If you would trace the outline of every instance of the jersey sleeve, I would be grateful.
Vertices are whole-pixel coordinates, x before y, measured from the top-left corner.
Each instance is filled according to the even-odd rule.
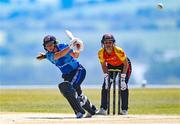
[[[69,45],[65,43],[63,44],[58,44],[58,49],[61,50],[62,50],[68,47]],[[73,52],[72,48],[68,53],[72,53]]]
[[[104,63],[105,61],[104,56],[103,58],[103,53],[104,49],[103,48],[99,50],[98,55],[98,56],[100,63]]]
[[[68,44],[64,44],[64,49],[68,47],[70,46]],[[69,49],[71,50],[67,53],[69,54],[73,52],[73,49]]]
[[[46,55],[46,60],[47,58],[50,62],[54,63],[55,59],[54,61],[54,54],[49,52],[47,52]]]
[[[126,55],[123,49],[119,47],[116,47],[115,50],[115,52],[118,57],[122,62],[126,59]]]
[[[58,44],[57,46],[59,50],[62,50],[68,47],[68,44],[62,43],[64,44]]]

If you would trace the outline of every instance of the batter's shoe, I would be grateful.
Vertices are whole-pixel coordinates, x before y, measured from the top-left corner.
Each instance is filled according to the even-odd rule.
[[[76,115],[76,118],[82,118],[83,116],[84,115],[80,112],[79,111]]]
[[[84,116],[84,118],[91,118],[92,117],[92,113],[91,115],[89,112],[85,114],[87,115]]]

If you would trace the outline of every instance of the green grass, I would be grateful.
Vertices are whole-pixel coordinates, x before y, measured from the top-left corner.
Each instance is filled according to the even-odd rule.
[[[62,113],[71,113],[73,112],[65,98],[59,93],[58,89],[0,89],[0,111],[3,112],[41,112]],[[180,114],[180,89],[176,88],[172,89],[148,89],[144,88],[146,89],[130,89],[129,96],[129,114]],[[100,104],[100,89],[85,89],[84,92],[95,105],[99,108]]]

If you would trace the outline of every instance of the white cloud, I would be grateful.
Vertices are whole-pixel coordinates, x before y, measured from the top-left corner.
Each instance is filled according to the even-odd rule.
[[[59,0],[36,0],[39,2],[47,4],[55,4],[59,3]]]
[[[5,41],[6,37],[6,36],[5,32],[1,31],[0,32],[0,46],[6,45],[5,44],[6,39]]]
[[[135,83],[138,84],[148,83],[147,82],[147,80],[145,78],[145,73],[147,72],[148,66],[148,65],[140,63],[133,63],[133,69],[132,73],[134,80],[135,78]]]
[[[180,57],[180,50],[166,50],[164,54],[163,53],[163,57],[164,61],[168,62],[169,61],[176,58]]]

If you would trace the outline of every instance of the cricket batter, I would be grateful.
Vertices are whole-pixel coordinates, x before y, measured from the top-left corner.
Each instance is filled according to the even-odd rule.
[[[104,34],[101,41],[102,48],[99,50],[98,55],[104,75],[104,82],[102,87],[101,96],[101,103],[100,110],[95,114],[105,115],[107,114],[106,109],[107,111],[107,100],[108,82],[108,77],[110,74],[110,79],[112,79],[112,73],[108,74],[108,69],[120,69],[121,71],[121,99],[122,103],[121,110],[122,108],[121,114],[123,115],[127,115],[128,113],[128,93],[129,95],[128,86],[128,81],[130,77],[131,73],[131,63],[129,59],[126,55],[122,48],[116,46],[115,43],[115,39],[113,35],[111,34]],[[111,83],[112,85],[112,82]]]
[[[85,113],[84,109],[88,112],[85,117],[90,117],[95,114],[96,110],[96,107],[90,102],[86,96],[82,94],[81,86],[80,86],[84,79],[86,74],[85,68],[74,58],[78,58],[81,52],[77,50],[80,49],[81,45],[82,44],[78,44],[78,39],[72,39],[69,45],[62,43],[63,44],[58,44],[56,39],[53,35],[48,35],[44,37],[43,42],[43,46],[46,51],[46,53],[40,53],[40,55],[36,58],[39,60],[47,59],[53,64],[59,68],[62,73],[62,78],[65,80],[58,85],[60,91],[67,100],[75,113],[77,118],[82,118]],[[73,49],[75,46],[77,49],[75,52]]]

